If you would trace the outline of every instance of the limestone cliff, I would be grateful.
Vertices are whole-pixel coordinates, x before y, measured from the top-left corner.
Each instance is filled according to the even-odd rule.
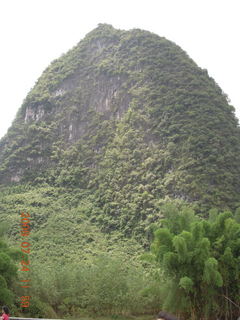
[[[240,185],[240,131],[234,113],[234,108],[228,104],[226,97],[215,81],[208,76],[207,71],[199,68],[182,49],[172,42],[146,31],[136,29],[128,31],[115,30],[112,26],[101,24],[67,53],[50,64],[26,98],[6,136],[0,141],[0,181],[2,185],[30,183],[34,185],[45,183],[54,186],[65,186],[87,190],[98,191],[101,196],[100,207],[107,203],[115,203],[110,210],[113,214],[129,208],[129,203],[138,203],[142,215],[147,215],[148,210],[153,212],[157,210],[153,200],[163,199],[167,196],[199,203],[204,206],[237,207],[240,203],[239,199]],[[132,191],[140,195],[139,202],[131,196]],[[128,204],[124,203],[122,197],[126,199]],[[143,193],[147,199],[142,199]]]

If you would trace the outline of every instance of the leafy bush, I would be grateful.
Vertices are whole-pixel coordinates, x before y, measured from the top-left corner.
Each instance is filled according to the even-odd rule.
[[[165,208],[167,216],[172,217],[163,221],[163,228],[158,229],[155,233],[155,238],[152,246],[152,250],[158,262],[164,270],[167,279],[163,293],[165,297],[163,306],[167,309],[184,314],[191,314],[191,319],[214,318],[217,314],[219,318],[227,318],[231,315],[237,317],[240,285],[240,272],[239,261],[240,243],[239,239],[240,231],[240,224],[235,220],[230,212],[224,212],[207,220],[203,220],[191,212],[189,220],[189,209],[185,208],[179,210],[175,207],[169,206]]]

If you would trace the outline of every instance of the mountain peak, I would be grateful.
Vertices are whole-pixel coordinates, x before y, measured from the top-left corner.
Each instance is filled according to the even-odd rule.
[[[60,58],[53,61],[43,73],[24,101],[6,137],[0,141],[0,174],[1,184],[18,183],[38,184],[43,182],[51,185],[75,187],[87,190],[98,190],[105,198],[108,187],[114,200],[120,191],[123,197],[128,197],[122,190],[139,189],[148,199],[146,207],[154,211],[150,199],[176,198],[206,206],[235,207],[239,204],[239,186],[240,135],[234,110],[228,103],[221,89],[207,73],[196,65],[180,47],[168,40],[149,32],[136,29],[125,31],[118,30],[107,24],[100,24],[72,49]]]

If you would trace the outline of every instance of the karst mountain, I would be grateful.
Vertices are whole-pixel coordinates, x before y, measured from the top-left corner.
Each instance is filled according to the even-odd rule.
[[[7,133],[0,142],[1,220],[7,221],[11,238],[17,238],[17,215],[19,210],[28,210],[32,216],[32,226],[39,253],[43,243],[53,243],[60,248],[64,242],[56,234],[74,229],[76,237],[82,235],[88,243],[94,242],[97,232],[104,238],[109,232],[118,231],[125,236],[145,237],[150,225],[161,217],[161,203],[168,201],[180,201],[194,206],[201,214],[213,208],[234,210],[240,206],[240,129],[234,111],[226,95],[206,70],[202,69],[176,44],[155,34],[138,29],[128,31],[118,30],[107,24],[100,24],[73,48],[50,64],[40,77],[25,99]],[[75,238],[71,233],[72,244]]]

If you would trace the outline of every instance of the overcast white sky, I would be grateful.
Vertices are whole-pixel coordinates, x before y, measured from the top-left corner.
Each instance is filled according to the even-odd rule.
[[[79,42],[86,34],[96,27],[98,23],[111,23],[115,28],[124,29],[139,28],[151,31],[180,45],[199,66],[206,69],[229,97],[232,105],[236,108],[238,118],[240,118],[240,90],[239,85],[240,63],[240,45],[239,41],[240,19],[240,0],[234,0],[85,0],[0,0],[0,42],[1,46],[0,55],[0,138],[6,133],[25,97],[45,68],[55,59]]]

